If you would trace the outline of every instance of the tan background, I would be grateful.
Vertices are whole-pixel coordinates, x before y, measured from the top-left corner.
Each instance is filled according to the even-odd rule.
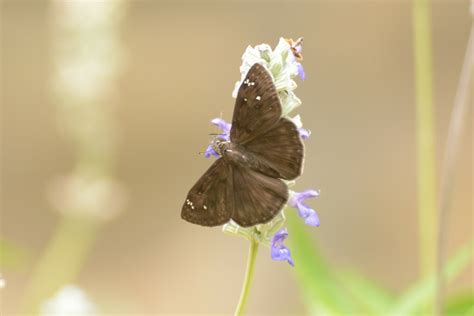
[[[330,261],[337,265],[355,267],[393,290],[403,289],[417,278],[417,240],[414,96],[412,49],[411,3],[407,1],[244,2],[240,3],[131,1],[122,26],[126,62],[124,71],[117,80],[116,117],[119,123],[119,144],[116,175],[127,187],[130,197],[126,212],[103,228],[77,282],[94,300],[116,313],[230,313],[237,301],[245,266],[247,245],[243,240],[222,234],[219,229],[206,229],[185,223],[179,216],[181,205],[189,188],[211,162],[196,154],[205,149],[209,134],[216,131],[207,121],[223,113],[230,121],[233,105],[231,92],[239,74],[240,57],[246,46],[266,42],[274,46],[280,36],[294,37],[305,36],[304,63],[307,79],[295,92],[304,101],[300,110],[305,124],[313,133],[307,144],[305,171],[296,189],[319,188],[323,192],[321,199],[310,202],[318,210],[322,224],[313,235]],[[31,267],[50,237],[58,220],[45,197],[45,189],[53,176],[68,172],[74,161],[73,149],[58,133],[50,86],[53,60],[51,44],[51,12],[49,4],[39,1],[2,1],[1,30],[2,177],[1,236],[32,250],[32,263],[8,276],[8,287],[2,291],[2,312],[15,311]],[[434,3],[433,12],[437,148],[439,166],[446,135],[448,121],[467,38],[470,20],[466,1],[440,1]],[[291,269],[287,264],[272,261],[264,248],[258,258],[255,280],[248,311],[258,314],[297,314],[305,311]],[[452,214],[448,222],[450,251],[472,236],[472,122],[470,118],[458,171]],[[455,291],[472,284],[473,267],[450,290]]]

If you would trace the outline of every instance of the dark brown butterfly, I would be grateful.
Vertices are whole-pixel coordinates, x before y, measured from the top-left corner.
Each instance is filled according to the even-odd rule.
[[[182,208],[181,218],[193,223],[205,226],[215,226],[224,224],[231,219],[241,226],[247,227],[268,222],[276,216],[288,199],[288,187],[282,180],[292,180],[301,175],[304,155],[304,147],[295,124],[289,120],[281,117],[282,109],[277,92],[270,75],[262,65],[254,63],[239,89],[235,105],[229,142],[216,137],[213,146],[220,156],[191,189]]]

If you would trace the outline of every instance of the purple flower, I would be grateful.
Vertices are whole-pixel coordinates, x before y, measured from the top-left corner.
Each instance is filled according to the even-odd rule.
[[[305,72],[302,65],[293,54],[289,54],[291,61],[297,68],[297,72],[299,77],[304,81],[305,79]]]
[[[219,155],[214,149],[212,144],[210,144],[207,148],[205,152],[204,151],[204,155],[206,158],[210,158],[211,156],[211,155],[217,158],[219,157]]]
[[[311,134],[311,131],[308,130],[303,128],[298,128],[298,133],[299,131],[300,137],[304,140],[305,140],[309,138]]]
[[[283,244],[284,240],[288,237],[288,232],[286,228],[284,228],[280,230],[273,236],[271,246],[271,256],[273,260],[283,261],[287,261],[291,266],[295,266],[294,265],[293,259],[292,259],[290,250]]]
[[[318,196],[321,194],[317,191],[313,190],[308,190],[298,193],[293,191],[289,199],[288,204],[293,207],[298,209],[299,216],[305,219],[305,224],[312,226],[319,226],[320,222],[319,218],[316,212],[307,205],[304,201],[309,198]]]
[[[223,139],[227,141],[231,140],[230,139],[230,134],[231,124],[228,123],[224,120],[220,118],[216,118],[212,120],[211,119],[211,123],[215,125],[221,129],[223,131],[218,136]],[[217,158],[220,155],[214,150],[212,142],[207,148],[205,152],[204,151],[204,156],[207,158],[211,157],[211,155]]]
[[[304,82],[305,78],[305,72],[303,68],[302,64],[296,61],[295,62],[298,70],[298,74],[302,81],[303,80]]]
[[[211,119],[211,123],[220,128],[221,130],[222,128],[223,133],[219,134],[220,137],[228,141],[230,138],[230,134],[231,124],[227,123],[224,119],[220,118],[216,118],[212,120]]]

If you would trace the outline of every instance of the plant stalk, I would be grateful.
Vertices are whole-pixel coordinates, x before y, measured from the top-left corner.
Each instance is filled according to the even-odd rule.
[[[414,0],[413,14],[415,73],[416,95],[416,125],[417,171],[418,213],[420,260],[420,271],[423,277],[426,277],[435,270],[436,254],[436,247],[437,211],[435,164],[435,140],[433,94],[433,76],[432,63],[430,5],[429,0]]]
[[[258,249],[259,243],[253,238],[251,238],[246,271],[243,285],[238,305],[235,312],[234,316],[240,316],[244,314],[244,310],[249,296],[250,289],[252,284],[255,265]]]
[[[467,102],[471,77],[474,70],[474,23],[472,23],[464,60],[451,116],[443,163],[442,169],[439,208],[438,241],[437,239],[438,249],[436,272],[435,315],[442,315],[444,279],[442,273],[445,263],[447,231],[448,227],[449,213],[455,182],[455,171],[465,125],[468,118],[469,107],[472,103]]]

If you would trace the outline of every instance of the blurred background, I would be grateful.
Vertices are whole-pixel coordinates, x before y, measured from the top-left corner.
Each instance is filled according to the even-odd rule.
[[[34,274],[59,227],[67,227],[63,208],[77,215],[66,199],[76,187],[89,190],[92,185],[107,196],[98,206],[80,200],[96,219],[84,229],[90,240],[80,241],[81,249],[68,248],[64,259],[81,252],[81,264],[71,282],[79,286],[105,314],[231,314],[237,302],[245,269],[248,241],[221,233],[220,227],[208,229],[181,221],[180,212],[186,193],[212,162],[197,153],[206,149],[210,134],[217,131],[208,121],[221,115],[230,122],[234,104],[231,93],[240,73],[241,56],[247,46],[267,43],[274,47],[280,37],[304,37],[304,65],[306,77],[295,92],[304,104],[295,111],[302,115],[304,126],[313,132],[306,144],[305,169],[294,190],[321,189],[321,197],[310,202],[321,218],[321,227],[310,230],[314,242],[331,265],[355,269],[397,294],[419,278],[416,185],[415,114],[412,16],[411,1],[225,2],[153,1],[95,2],[95,7],[71,9],[66,2],[24,1],[1,1],[1,239],[15,255],[0,271],[7,284],[0,292],[2,315],[19,313]],[[449,120],[471,22],[467,1],[435,1],[432,6],[437,167],[441,166]],[[306,312],[293,269],[287,263],[272,261],[268,249],[261,247],[247,312],[257,315],[296,315]],[[472,116],[471,112],[459,159],[452,210],[446,223],[448,254],[473,236],[472,181]],[[446,289],[452,294],[473,285],[473,265]],[[59,274],[62,270],[61,258],[53,270]]]

